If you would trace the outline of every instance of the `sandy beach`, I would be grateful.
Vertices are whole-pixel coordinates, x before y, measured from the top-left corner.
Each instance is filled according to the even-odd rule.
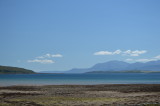
[[[160,106],[160,84],[108,84],[104,85],[55,85],[35,86],[11,86],[5,87],[7,86],[1,86],[0,89],[0,106],[111,106],[109,105],[116,106],[118,105],[123,106]]]

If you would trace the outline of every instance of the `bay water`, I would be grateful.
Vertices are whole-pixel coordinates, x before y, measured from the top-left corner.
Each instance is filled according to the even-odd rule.
[[[77,85],[79,84],[83,85],[102,84],[160,84],[160,73],[106,73],[104,74],[0,74],[0,86],[4,86],[19,85],[61,85],[65,84],[66,85],[73,84]]]

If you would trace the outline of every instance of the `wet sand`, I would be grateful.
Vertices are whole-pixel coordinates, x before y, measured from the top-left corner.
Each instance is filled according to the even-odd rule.
[[[104,85],[55,85],[35,86],[16,86],[0,87],[0,106],[111,106],[109,105],[116,106],[118,105],[123,106],[160,106],[160,84],[106,84]]]

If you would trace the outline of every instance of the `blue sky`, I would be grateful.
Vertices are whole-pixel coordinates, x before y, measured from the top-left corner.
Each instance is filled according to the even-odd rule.
[[[68,70],[74,68],[85,68],[90,67],[95,64],[112,60],[120,60],[128,62],[145,62],[160,59],[160,47],[159,49],[160,41],[160,0],[0,0],[0,49],[0,65],[21,67],[38,71]]]

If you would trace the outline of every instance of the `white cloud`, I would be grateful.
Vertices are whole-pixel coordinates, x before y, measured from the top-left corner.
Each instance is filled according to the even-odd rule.
[[[144,62],[155,61],[160,60],[160,55],[150,58],[137,59],[126,59],[126,61],[130,61],[139,62]],[[145,53],[145,51],[141,51],[143,52],[139,52],[141,53]],[[138,53],[137,50],[136,53]]]
[[[138,55],[143,54],[147,52],[146,50],[137,50],[133,51],[129,50],[123,51],[119,50],[115,50],[114,52],[107,51],[103,51],[95,52],[94,55],[119,55],[119,54],[131,56],[140,56]]]
[[[124,60],[126,61],[133,61],[133,59],[129,59],[131,58]]]
[[[126,61],[130,61],[139,62],[144,62],[155,61],[160,60],[160,55],[157,56],[149,58],[135,59],[126,59]],[[141,51],[141,52],[136,51],[133,53],[145,53],[145,51]],[[127,50],[127,52],[128,52],[128,51]],[[130,52],[130,51],[129,50],[129,52]]]
[[[113,54],[119,54],[123,51],[119,50],[117,50],[112,53]]]
[[[40,57],[35,57],[41,59],[46,58],[42,56],[38,56]]]
[[[46,59],[41,60],[39,59],[35,59],[33,60],[29,60],[26,62],[33,63],[38,63],[47,64],[56,63],[52,60]]]
[[[159,55],[153,58],[160,59],[160,55]]]
[[[51,54],[47,54],[45,55],[44,56],[44,57],[48,57],[49,58],[53,56]]]
[[[152,61],[156,61],[156,59],[138,59],[135,61],[140,62],[147,62]]]
[[[53,57],[64,57],[60,54],[55,54],[53,55],[51,56]]]
[[[147,52],[146,50],[137,50],[133,51],[129,50],[127,50],[123,52],[124,55],[135,56],[140,56],[138,55],[143,54]]]
[[[138,59],[134,61],[138,62],[147,62],[152,60],[149,59]]]
[[[135,62],[145,62],[154,61],[156,59],[127,59],[124,61]]]
[[[127,61],[140,62],[144,62],[155,61],[159,59],[152,58],[148,59],[146,58],[144,59],[128,59],[124,60]]]
[[[32,60],[28,60],[27,62],[32,63],[38,63],[47,64],[56,63],[52,60],[47,58],[55,58],[64,57],[60,54],[50,54],[48,53],[42,56],[36,57],[36,58]]]
[[[95,52],[94,55],[112,55],[112,52],[106,51],[98,51],[100,52]]]
[[[142,51],[136,50],[131,52],[134,54],[142,54],[148,52],[145,50],[140,50]]]
[[[139,56],[139,54],[130,54],[130,56]]]
[[[123,51],[119,50],[117,50],[113,52],[105,51],[103,51],[95,52],[94,55],[116,55],[121,53]]]
[[[50,53],[46,54],[42,56],[36,57],[41,59],[46,58],[52,58],[59,57],[63,57],[63,55],[59,54],[48,54]]]
[[[127,50],[122,53],[126,54],[131,54],[132,51],[131,50]]]

